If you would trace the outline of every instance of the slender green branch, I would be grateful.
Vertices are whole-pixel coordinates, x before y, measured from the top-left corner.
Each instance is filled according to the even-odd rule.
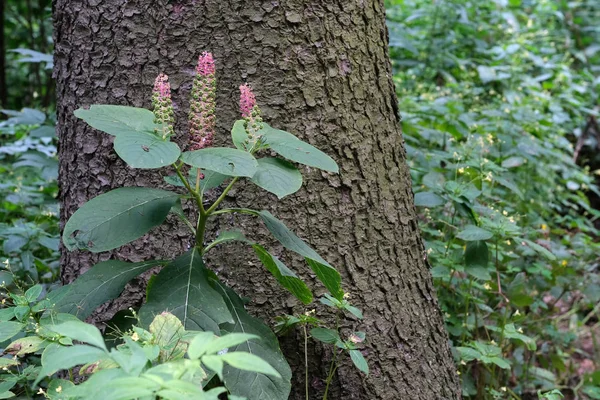
[[[212,216],[228,213],[239,213],[252,215],[256,216],[259,215],[259,212],[255,210],[244,208],[231,208],[229,209],[224,209],[212,212],[211,215]]]
[[[177,174],[180,179],[186,188],[194,198],[195,199],[201,214],[205,214],[205,213],[202,200],[202,196],[192,188],[187,180],[183,175],[180,170],[179,166],[178,166],[174,164],[174,167]]]
[[[210,215],[218,206],[225,198],[228,193],[239,178],[240,177],[237,177],[233,178],[229,185],[225,188],[223,192],[219,197],[211,206],[207,211],[206,209],[206,214]]]

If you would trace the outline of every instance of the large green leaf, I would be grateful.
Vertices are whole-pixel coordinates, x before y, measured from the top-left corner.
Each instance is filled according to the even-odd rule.
[[[179,197],[176,193],[158,189],[135,187],[126,187],[117,189],[96,197],[85,204],[74,213],[65,225],[63,236],[63,241],[68,250],[81,249],[87,249],[92,252],[101,252],[116,248],[141,237],[151,229],[161,224]]]
[[[270,127],[268,124],[264,124],[264,128],[261,132],[263,135],[263,141],[272,149],[279,154],[288,159],[302,164],[318,168],[323,170],[337,173],[339,169],[337,164],[331,157],[309,144],[302,141],[290,133]]]
[[[113,105],[93,105],[88,109],[79,109],[74,112],[75,116],[82,119],[94,128],[109,134],[117,136],[124,134],[137,133],[154,134],[155,129],[160,127],[154,123],[154,114],[149,110],[141,108]]]
[[[131,263],[115,260],[110,260],[97,264],[80,276],[73,282],[50,293],[50,299],[59,299],[54,302],[56,311],[73,314],[82,319],[87,318],[98,306],[119,296],[129,281],[140,274],[158,265],[164,265],[164,261],[153,260],[135,263]]]
[[[136,133],[130,133],[118,135],[114,142],[114,148],[119,157],[125,161],[130,166],[134,168],[148,169],[159,168],[170,165],[176,162],[181,154],[181,151],[177,144],[163,139],[155,134],[151,134],[135,132]]]
[[[278,241],[282,243],[287,249],[302,255],[321,281],[334,297],[341,300],[343,296],[343,292],[341,286],[341,277],[339,273],[313,249],[287,228],[283,222],[276,218],[268,211],[260,211],[259,215],[268,229]]]
[[[140,317],[143,324],[147,326],[151,323],[155,316],[167,311],[179,318],[186,330],[193,330],[212,331],[219,335],[219,324],[233,321],[232,317],[221,295],[211,287],[207,279],[207,271],[199,254],[195,249],[179,257],[166,267],[158,274],[149,291],[147,300],[140,310]]]
[[[19,322],[9,321],[0,322],[0,343],[12,338],[21,331],[25,325]]]
[[[50,344],[44,351],[42,355],[42,367],[38,376],[34,384],[35,386],[43,378],[60,370],[64,370],[69,369],[75,366],[97,361],[107,357],[107,353],[95,347],[87,345],[62,346],[57,344]]]
[[[311,303],[313,299],[312,293],[305,283],[291,270],[275,256],[271,255],[268,251],[258,244],[253,244],[252,246],[255,252],[263,264],[267,269],[277,280],[280,284],[305,304]]]
[[[47,325],[48,329],[61,335],[76,340],[93,345],[103,350],[107,351],[102,335],[96,326],[80,321],[68,321],[52,325]]]
[[[255,174],[258,166],[257,160],[249,153],[238,149],[217,147],[212,148],[206,148],[194,151],[184,152],[182,155],[182,159],[185,163],[194,167],[213,171],[230,176],[251,177]]]
[[[261,321],[249,315],[246,311],[242,300],[229,288],[219,282],[215,282],[216,287],[222,294],[232,315],[234,315],[234,323],[222,324],[222,334],[229,333],[236,333],[253,334],[259,336],[261,340],[253,340],[244,342],[229,348],[229,352],[244,351],[259,357],[265,361],[278,372],[282,378],[278,378],[261,373],[242,370],[226,365],[223,369],[223,377],[225,385],[233,395],[245,397],[249,400],[279,400],[288,398],[291,388],[291,370],[279,347],[278,340],[272,331]]]
[[[258,160],[258,168],[251,181],[260,187],[274,194],[280,199],[299,190],[302,184],[302,175],[292,164],[284,160],[276,158],[262,158]]]
[[[457,237],[463,240],[468,241],[478,241],[487,240],[493,237],[493,233],[485,229],[472,225],[467,225],[464,230],[457,234]]]
[[[490,280],[491,276],[487,268],[489,261],[489,251],[486,242],[481,240],[476,241],[471,241],[467,242],[464,254],[466,267],[465,270],[468,274],[482,280]]]

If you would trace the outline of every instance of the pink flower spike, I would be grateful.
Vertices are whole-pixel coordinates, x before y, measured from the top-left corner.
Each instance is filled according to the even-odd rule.
[[[199,75],[205,76],[214,75],[215,73],[215,66],[213,57],[212,53],[208,52],[203,52],[199,57],[197,66],[196,71]]]
[[[256,105],[256,98],[248,84],[240,85],[240,108],[243,118],[251,118],[253,109]]]
[[[168,81],[168,77],[166,74],[160,73],[162,74],[159,74],[155,81],[154,90],[155,93],[159,95],[160,98],[170,98],[171,94],[170,85]]]

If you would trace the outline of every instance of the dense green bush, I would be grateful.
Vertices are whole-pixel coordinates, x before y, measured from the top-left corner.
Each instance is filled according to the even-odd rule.
[[[596,2],[504,1],[476,2],[458,1],[398,1],[388,9],[391,49],[407,151],[414,184],[414,189],[429,260],[450,336],[465,396],[476,398],[519,398],[554,389],[573,395],[600,398],[598,306],[600,299],[597,232],[594,223],[600,213],[591,207],[586,194],[598,194],[593,173],[575,163],[573,143],[596,112],[599,64],[598,49],[600,5]]]

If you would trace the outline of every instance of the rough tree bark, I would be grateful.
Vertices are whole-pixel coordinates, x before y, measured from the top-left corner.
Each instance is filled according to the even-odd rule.
[[[60,150],[61,218],[63,222],[87,200],[116,186],[161,184],[156,172],[129,170],[112,151],[110,137],[88,127],[73,116],[74,109],[99,102],[149,107],[152,82],[160,71],[170,75],[178,117],[184,122],[195,60],[202,50],[212,51],[217,61],[219,134],[217,146],[229,143],[228,129],[237,117],[237,87],[245,80],[253,85],[267,122],[298,135],[334,157],[340,166],[339,176],[304,168],[305,185],[297,195],[275,204],[274,198],[249,186],[232,192],[228,200],[231,205],[269,209],[315,248],[341,272],[345,289],[365,314],[365,321],[348,321],[343,328],[366,330],[369,344],[365,352],[372,374],[366,379],[345,362],[338,371],[331,399],[459,399],[458,382],[418,229],[387,49],[387,36],[383,0],[181,0],[54,0],[55,52]],[[229,247],[209,259],[207,264],[243,294],[253,299],[250,310],[267,321],[280,314],[305,311],[257,267],[245,260],[252,259],[250,252]],[[190,245],[184,229],[173,223],[103,258],[114,257],[132,261],[154,257],[173,257]],[[282,338],[282,346],[295,372],[292,399],[303,399],[302,350],[299,337]],[[96,256],[84,252],[62,253],[62,281],[69,282],[98,260]],[[311,349],[311,398],[320,398],[330,352],[317,346]],[[117,304],[109,305],[95,315],[97,320],[105,320],[125,304],[140,304],[144,290],[136,283]],[[240,217],[230,217],[249,234],[266,241],[278,256],[282,252],[254,222]],[[323,292],[299,259],[285,259],[319,294]],[[320,317],[327,318],[327,310],[317,310]],[[179,143],[185,145],[185,134],[179,134]]]

